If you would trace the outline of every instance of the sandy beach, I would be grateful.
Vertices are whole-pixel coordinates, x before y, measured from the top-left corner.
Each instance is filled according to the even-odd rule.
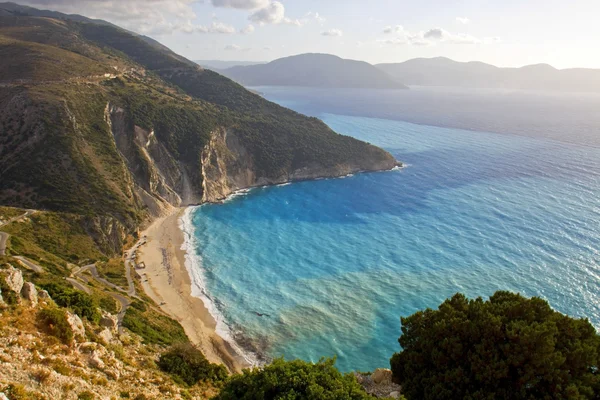
[[[147,238],[147,243],[140,248],[137,261],[145,263],[145,268],[137,271],[141,275],[143,287],[147,295],[151,297],[162,310],[181,323],[189,339],[205,354],[209,361],[226,365],[231,372],[238,372],[248,366],[242,357],[236,354],[228,343],[223,340],[215,331],[216,323],[201,299],[191,296],[191,281],[185,265],[185,251],[180,249],[185,238],[179,227],[179,221],[184,209],[176,209],[169,215],[158,219],[147,229],[143,233]]]

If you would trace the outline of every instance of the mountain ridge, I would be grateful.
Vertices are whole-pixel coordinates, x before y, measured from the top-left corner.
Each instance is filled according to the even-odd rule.
[[[583,92],[600,92],[600,69],[578,68],[558,69],[548,64],[543,63],[528,65],[521,67],[499,67],[478,61],[462,62],[455,61],[445,57],[435,57],[433,58],[419,58],[411,59],[401,63],[390,63],[376,64],[375,66],[396,79],[409,85],[426,86],[440,86],[482,88],[516,89],[548,91]]]
[[[49,18],[11,15],[0,17],[0,72],[0,127],[0,170],[3,176],[0,186],[0,201],[7,205],[112,217],[127,231],[175,206],[220,200],[238,189],[311,178],[339,176],[360,171],[391,169],[397,163],[390,154],[373,146],[334,132],[318,119],[307,117],[267,101],[213,71],[206,70],[157,43],[110,25]]]
[[[276,86],[332,87],[339,88],[407,89],[407,87],[401,83],[394,81],[388,74],[378,70],[368,62],[345,59],[333,55],[318,53],[307,53],[298,55],[281,58],[266,64],[233,67],[218,71],[224,75],[244,85],[251,86],[271,85]]]

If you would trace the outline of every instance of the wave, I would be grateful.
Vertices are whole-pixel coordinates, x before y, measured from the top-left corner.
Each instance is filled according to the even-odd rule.
[[[179,220],[179,228],[183,232],[184,240],[180,250],[185,250],[185,266],[191,281],[191,295],[201,299],[207,309],[216,322],[216,326],[215,330],[218,335],[229,344],[236,354],[240,356],[251,366],[258,366],[262,364],[258,355],[241,347],[234,338],[236,335],[231,327],[227,323],[223,315],[216,305],[216,300],[209,294],[206,284],[206,280],[202,263],[202,258],[197,254],[196,250],[198,242],[194,234],[195,232],[192,219],[194,210],[201,206],[187,207]],[[242,194],[237,196],[246,194],[248,190]]]

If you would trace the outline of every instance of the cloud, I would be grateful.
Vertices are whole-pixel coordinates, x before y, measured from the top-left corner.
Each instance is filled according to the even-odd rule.
[[[470,23],[470,19],[466,17],[456,17],[456,21],[461,24],[465,25]]]
[[[377,40],[378,43],[386,45],[390,45],[394,46],[405,45],[409,43],[407,39],[402,37],[401,38],[385,39],[383,39]]]
[[[295,19],[291,19],[285,16],[285,9],[282,3],[278,1],[272,1],[269,5],[256,11],[249,16],[249,20],[261,26],[268,24],[287,24],[299,26],[303,25],[302,21]]]
[[[424,39],[441,40],[444,36],[446,32],[442,29],[440,28],[432,28],[427,31],[422,35]]]
[[[322,37],[323,36],[334,37],[339,37],[343,36],[343,32],[341,30],[337,29],[329,29],[329,30],[321,32]]]
[[[269,5],[269,0],[211,0],[212,5],[216,7],[221,7],[239,9],[244,9],[251,10],[256,9],[263,8]]]
[[[250,24],[245,27],[241,29],[240,28],[240,33],[243,34],[250,34],[254,32],[255,31],[255,27],[251,24]]]
[[[224,48],[224,50],[229,51],[249,51],[253,49],[249,48],[244,48],[240,46],[233,44],[229,44],[231,45],[226,45]]]
[[[326,21],[326,18],[321,15],[317,12],[315,12],[309,11],[302,20],[303,24],[310,23],[308,22],[314,21],[318,23],[319,25],[323,25]]]
[[[386,34],[399,33],[397,34],[405,32],[403,26],[399,25],[395,25],[397,26],[386,26],[383,31]]]
[[[427,30],[416,33],[411,33],[406,31],[399,25],[395,27],[385,27],[384,33],[389,34],[394,32],[398,35],[393,38],[380,39],[376,42],[382,45],[391,45],[395,46],[407,44],[414,46],[429,46],[437,43],[454,44],[490,44],[499,42],[500,38],[485,38],[481,39],[465,33],[451,33],[439,27],[432,28]]]
[[[25,4],[35,7],[53,10],[66,13],[75,13],[94,18],[104,19],[117,24],[127,29],[146,34],[155,33],[169,33],[179,29],[192,21],[197,17],[191,6],[196,0],[122,0],[118,1],[108,0],[16,0],[21,4]]]

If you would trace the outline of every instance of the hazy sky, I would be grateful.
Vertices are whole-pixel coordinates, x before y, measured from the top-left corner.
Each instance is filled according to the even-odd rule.
[[[410,58],[444,56],[461,61],[479,60],[501,66],[518,66],[537,63],[549,63],[559,68],[576,67],[600,68],[600,53],[597,41],[600,37],[600,0],[297,0],[17,0],[18,3],[105,19],[121,26],[153,37],[189,59],[251,60],[262,61],[305,52],[319,52],[335,54],[345,58],[365,60],[372,63],[405,61]]]

